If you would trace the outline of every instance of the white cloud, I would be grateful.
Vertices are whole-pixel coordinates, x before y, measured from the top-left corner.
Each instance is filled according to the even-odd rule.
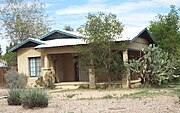
[[[154,19],[158,12],[154,12],[157,10],[163,8],[170,8],[168,7],[172,4],[176,5],[176,7],[180,7],[180,0],[141,0],[133,2],[131,1],[124,2],[120,2],[114,5],[106,3],[106,0],[100,0],[102,1],[96,0],[88,0],[90,1],[86,4],[75,6],[70,6],[66,8],[58,10],[56,12],[57,15],[65,16],[72,15],[77,15],[81,14],[85,16],[86,14],[90,12],[91,13],[98,12],[100,11],[108,13],[110,12],[118,15],[118,17],[122,23],[128,25],[143,26],[147,26],[149,23],[149,21]]]

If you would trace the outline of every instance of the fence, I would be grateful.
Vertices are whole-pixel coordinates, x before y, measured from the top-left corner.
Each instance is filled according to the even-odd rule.
[[[7,72],[8,68],[6,67],[0,67],[0,87],[2,87],[6,85],[5,76],[5,75]]]

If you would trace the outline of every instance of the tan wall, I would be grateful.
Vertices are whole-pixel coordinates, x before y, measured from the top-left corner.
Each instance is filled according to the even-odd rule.
[[[18,49],[17,54],[18,69],[19,74],[20,73],[23,73],[27,75],[27,76],[31,76],[29,74],[29,62],[28,58],[33,57],[40,57],[40,55],[41,55],[39,51],[33,49],[35,48],[32,47],[30,48],[22,48]],[[39,77],[29,77],[28,84],[29,86],[33,86],[35,84],[35,80]]]
[[[134,42],[129,44],[128,47],[129,48],[136,49],[140,50],[148,46],[148,44],[149,44],[147,40],[142,38],[137,38]]]
[[[62,47],[50,48],[46,48],[43,50],[44,54],[54,54],[67,53],[73,53],[74,47],[72,46],[64,46],[66,47]]]
[[[18,49],[17,53],[18,67],[18,72],[20,73],[24,73],[29,76],[29,62],[28,58],[33,57],[40,57],[41,55],[41,53],[39,51],[35,50],[33,49],[35,48],[22,48]]]

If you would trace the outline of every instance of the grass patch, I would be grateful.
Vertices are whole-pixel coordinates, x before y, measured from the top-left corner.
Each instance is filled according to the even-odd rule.
[[[113,95],[108,94],[101,98],[102,99],[111,99],[116,97],[111,96]]]
[[[122,98],[131,98],[136,99],[136,98],[140,99],[146,97],[151,97],[157,94],[158,93],[152,92],[151,92],[148,90],[144,90],[142,91],[130,94],[126,94],[121,97]]]

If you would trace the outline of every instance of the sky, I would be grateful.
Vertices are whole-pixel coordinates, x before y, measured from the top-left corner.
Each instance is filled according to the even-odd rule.
[[[155,16],[158,14],[166,14],[168,13],[170,9],[170,5],[176,5],[176,8],[180,8],[180,0],[40,0],[46,5],[46,9],[47,13],[52,20],[52,25],[51,23],[52,30],[59,29],[63,29],[65,25],[69,25],[75,29],[86,22],[86,17],[88,13],[93,13],[100,12],[111,13],[116,14],[120,22],[124,25],[124,29],[127,29],[130,35],[131,31],[136,32],[136,29],[138,32],[138,30],[146,27],[149,26],[149,22],[155,20]],[[0,44],[2,47],[3,53],[5,53],[5,48],[8,43],[5,39],[0,39]]]

